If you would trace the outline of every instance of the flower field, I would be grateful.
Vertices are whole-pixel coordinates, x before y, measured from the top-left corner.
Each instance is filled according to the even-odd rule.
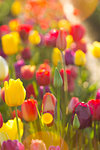
[[[93,13],[97,6],[99,0],[90,0],[90,2],[79,0],[72,1],[56,0],[0,0],[0,7],[1,11],[0,18],[0,150],[100,150],[100,82],[92,82],[91,77],[92,75],[88,67],[91,62],[89,62],[88,55],[90,55],[99,61],[100,57],[100,41],[95,41],[89,44],[86,38],[89,30],[83,25],[83,21],[87,19]]]

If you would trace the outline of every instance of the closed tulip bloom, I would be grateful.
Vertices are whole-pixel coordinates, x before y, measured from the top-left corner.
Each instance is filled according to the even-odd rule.
[[[37,140],[32,140],[30,147],[30,150],[47,150],[46,147],[45,143],[43,141],[36,139]]]
[[[78,66],[84,66],[86,63],[86,57],[85,53],[80,50],[77,50],[75,54],[75,64]]]
[[[22,115],[22,116],[24,120],[29,122],[30,121],[35,121],[37,118],[38,117],[37,106],[38,105],[36,100],[32,99],[27,99],[29,100],[25,100],[21,107]]]
[[[38,45],[41,41],[40,35],[39,35],[38,31],[34,30],[35,31],[31,31],[29,35],[29,41],[31,44]]]
[[[9,26],[11,31],[17,31],[18,29],[19,24],[20,24],[19,20],[15,19],[14,19],[9,22]]]
[[[1,146],[1,150],[25,150],[24,147],[25,146],[21,143],[20,143],[16,140],[10,141],[12,140],[6,140],[8,141],[4,141]]]
[[[52,62],[54,66],[57,66],[58,62],[62,62],[62,58],[60,50],[58,48],[54,48],[52,54]]]
[[[29,80],[33,78],[35,70],[36,67],[34,66],[29,65],[25,65],[21,67],[21,75],[24,80]]]
[[[60,50],[62,51],[66,49],[67,45],[67,43],[66,38],[67,34],[62,28],[60,31],[59,29],[58,36],[56,42],[56,47]]]
[[[95,99],[97,100],[92,100],[88,101],[88,105],[92,108],[93,112],[92,119],[95,120],[100,121],[100,99]]]
[[[59,19],[58,26],[60,28],[62,28],[68,31],[70,28],[70,22],[69,21],[65,19],[61,19],[60,21]]]
[[[72,43],[73,43],[73,39],[72,35],[67,35],[66,39],[67,43],[67,48],[70,48]]]
[[[25,60],[30,60],[32,55],[31,52],[32,51],[28,48],[25,48],[21,53],[22,58]]]
[[[87,128],[87,127],[91,127],[92,123],[92,111],[88,104],[86,104],[82,102],[81,102],[76,105],[72,115],[72,121],[73,123],[74,116],[76,113],[79,120],[80,124],[80,129]]]
[[[1,40],[2,42],[2,46],[3,50],[6,55],[12,55],[17,53],[18,51],[18,47],[20,40],[19,34],[16,32],[12,32],[8,34],[7,34],[3,36],[2,36]]]
[[[85,34],[85,29],[82,25],[78,24],[79,25],[72,25],[70,29],[70,33],[73,37],[74,41],[80,41],[83,37]]]
[[[4,80],[8,75],[8,65],[5,59],[1,56],[0,57],[0,80]]]
[[[100,42],[95,41],[92,46],[92,53],[94,57],[99,58],[100,58]]]
[[[66,50],[65,53],[65,64],[67,65],[74,64],[74,52],[70,50]]]
[[[69,112],[73,112],[73,111],[75,107],[79,102],[79,99],[76,97],[72,97],[68,105],[68,108]]]
[[[35,98],[36,98],[36,94],[35,91],[33,84],[29,84],[28,86],[27,84],[26,91],[26,95],[28,99],[32,96]]]
[[[23,84],[21,80],[19,79],[16,80],[10,79],[9,82],[5,81],[4,83],[5,91],[5,101],[8,106],[12,107],[21,105],[24,101],[26,94],[26,92],[23,86]]]
[[[11,12],[14,16],[18,16],[21,12],[22,8],[20,1],[14,1],[12,4],[11,8]]]

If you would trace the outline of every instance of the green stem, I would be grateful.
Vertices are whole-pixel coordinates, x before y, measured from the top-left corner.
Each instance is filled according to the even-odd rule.
[[[96,121],[94,121],[94,150],[98,150],[98,147],[96,135]]]
[[[60,126],[60,88],[57,88],[57,122],[59,128]],[[59,130],[58,129],[58,131],[59,131]]]
[[[19,142],[21,142],[20,132],[19,128],[18,117],[17,111],[17,107],[15,107],[16,119],[17,126],[18,136]]]

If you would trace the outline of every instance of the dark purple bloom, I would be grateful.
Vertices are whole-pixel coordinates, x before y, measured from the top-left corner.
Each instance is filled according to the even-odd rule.
[[[1,150],[25,150],[24,147],[25,146],[21,143],[20,143],[16,140],[10,141],[12,140],[7,140],[9,141],[5,141],[2,143]]]
[[[43,98],[44,92],[44,88],[45,87],[41,86],[39,88],[39,95],[42,100]]]
[[[74,64],[74,52],[70,50],[66,50],[65,53],[65,61],[66,65],[73,64]]]
[[[90,108],[88,104],[81,102],[76,105],[72,115],[72,122],[73,124],[74,115],[77,114],[80,124],[80,129],[87,128],[85,127],[90,127],[92,124],[92,113]]]
[[[49,86],[45,86],[45,93],[49,92],[50,94],[51,92]]]
[[[28,60],[31,59],[31,55],[32,56],[31,52],[29,48],[25,48],[21,53],[21,55],[24,60]]]
[[[21,78],[21,67],[25,65],[24,60],[22,59],[20,60],[18,60],[14,65],[16,74],[16,78]]]

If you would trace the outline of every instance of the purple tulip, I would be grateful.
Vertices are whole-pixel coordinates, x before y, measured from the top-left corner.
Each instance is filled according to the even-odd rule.
[[[96,95],[96,99],[100,99],[100,89],[98,89]]]
[[[21,143],[20,143],[16,140],[10,141],[12,140],[7,140],[9,141],[4,141],[1,146],[1,150],[25,150],[24,147],[25,146]]]
[[[21,67],[25,65],[24,60],[22,59],[20,60],[18,60],[14,65],[16,74],[16,78],[21,78]]]
[[[70,50],[66,50],[65,53],[65,61],[66,65],[73,64],[74,64],[74,52]]]
[[[80,124],[80,129],[87,128],[85,127],[90,127],[92,124],[92,113],[90,108],[88,104],[81,102],[79,103],[75,106],[75,109],[72,115],[72,122],[73,124],[74,115],[77,114]]]

